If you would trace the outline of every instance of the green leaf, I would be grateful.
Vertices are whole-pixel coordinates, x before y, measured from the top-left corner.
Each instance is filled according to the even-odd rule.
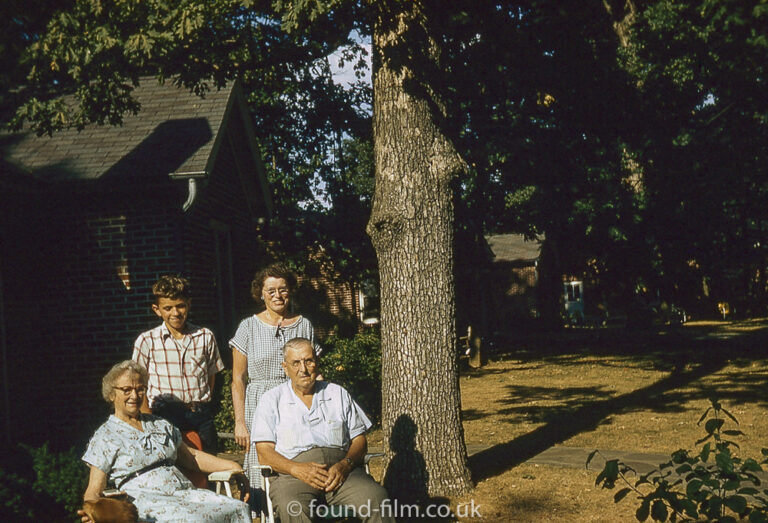
[[[650,510],[650,499],[644,499],[640,506],[637,510],[635,516],[638,521],[644,521],[648,518]]]
[[[762,467],[752,458],[747,458],[744,462],[741,467],[741,471],[748,471],[757,472],[762,471]]]
[[[636,481],[635,486],[636,487],[643,484],[650,484],[650,481],[648,480],[649,476],[655,472],[654,470],[643,475]]]
[[[708,414],[712,409],[711,407],[708,407],[704,412],[699,419],[697,423],[697,425],[701,424],[702,421],[706,418]]]
[[[717,430],[718,432],[724,423],[724,420],[720,419],[711,419],[706,422],[705,427],[705,431],[709,434],[714,434]]]
[[[729,453],[721,452],[716,455],[716,463],[719,468],[723,471],[727,473],[733,473],[733,462],[731,457]]]
[[[694,518],[698,518],[698,512],[696,506],[694,502],[688,499],[680,499],[680,505],[687,516]]]
[[[722,433],[729,436],[743,436],[746,434],[745,433],[739,430],[723,430]]]
[[[746,511],[747,507],[747,502],[745,497],[736,495],[725,498],[724,505],[733,511],[738,514],[742,514]]]
[[[655,520],[663,522],[667,520],[668,510],[665,503],[661,500],[657,500],[652,504],[651,515]]]
[[[691,497],[700,490],[703,484],[702,480],[698,479],[695,479],[688,482],[686,486],[686,493],[688,497]]]
[[[620,490],[614,495],[614,503],[618,503],[620,501],[629,494],[632,490],[633,489],[628,488],[624,488]]]
[[[712,496],[709,500],[707,504],[705,514],[714,518],[719,517],[723,504],[722,499],[718,496]]]
[[[708,458],[711,451],[711,447],[710,443],[707,443],[707,444],[703,446],[701,451],[700,456],[701,461],[706,462],[708,461]]]
[[[680,449],[672,453],[672,461],[677,464],[684,463],[688,458],[688,451],[684,449]]]

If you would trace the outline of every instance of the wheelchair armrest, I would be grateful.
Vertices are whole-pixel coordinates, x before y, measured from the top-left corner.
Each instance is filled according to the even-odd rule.
[[[221,494],[222,487],[228,497],[233,497],[230,481],[234,478],[240,491],[240,496],[242,501],[244,495],[248,492],[247,485],[248,480],[242,472],[229,470],[227,471],[219,471],[208,474],[208,481],[216,485],[215,493]]]
[[[208,474],[208,480],[212,482],[219,481],[224,481],[229,482],[232,476],[238,474],[234,471],[219,471]]]
[[[385,453],[376,452],[378,453],[367,453],[364,458],[364,464],[367,465],[370,461],[370,460],[374,458],[383,457]]]

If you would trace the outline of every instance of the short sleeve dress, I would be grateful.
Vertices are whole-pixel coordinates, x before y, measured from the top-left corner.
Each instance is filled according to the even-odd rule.
[[[291,325],[278,327],[267,324],[255,315],[242,320],[234,336],[229,342],[231,347],[247,357],[248,382],[245,393],[245,422],[250,432],[256,406],[263,393],[286,381],[287,377],[282,368],[282,347],[289,340],[299,337],[307,338],[312,342],[318,355],[323,351],[315,341],[313,327],[310,321],[302,315]],[[261,474],[253,472],[258,463],[256,452],[250,449],[246,454],[244,467],[252,488],[262,488]]]
[[[140,520],[158,523],[186,523],[191,521],[205,523],[252,523],[250,509],[246,503],[202,489],[194,488],[190,481],[174,466],[161,466],[148,471],[124,483],[119,489],[128,494],[137,508]],[[96,467],[105,473],[109,480],[117,485],[130,474],[152,464],[166,459],[175,460],[182,437],[179,430],[165,420],[155,416],[142,414],[143,432],[113,415],[97,429],[90,441],[82,459],[88,464]]]

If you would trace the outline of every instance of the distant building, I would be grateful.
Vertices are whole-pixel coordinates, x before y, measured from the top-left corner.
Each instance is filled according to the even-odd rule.
[[[541,240],[527,241],[521,234],[498,234],[485,237],[493,254],[491,280],[493,287],[495,324],[492,330],[502,332],[512,327],[509,321],[520,320],[529,320],[537,317],[537,302],[535,290],[538,278],[537,267],[541,249]]]

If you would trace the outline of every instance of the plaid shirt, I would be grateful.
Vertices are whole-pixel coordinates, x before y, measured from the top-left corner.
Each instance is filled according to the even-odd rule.
[[[212,396],[210,377],[224,368],[213,333],[208,329],[186,323],[184,337],[178,340],[173,337],[164,322],[160,326],[140,334],[135,343],[132,359],[147,369],[149,376],[147,396],[150,408],[158,397],[172,401],[180,401],[187,404],[195,402],[206,402],[211,400]]]

